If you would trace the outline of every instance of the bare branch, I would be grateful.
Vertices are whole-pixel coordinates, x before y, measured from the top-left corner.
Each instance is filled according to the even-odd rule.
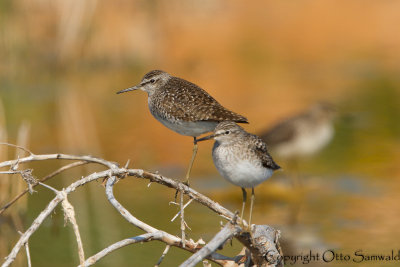
[[[209,198],[201,194],[183,183],[176,180],[152,173],[139,169],[125,169],[126,173],[130,176],[133,176],[150,180],[151,182],[155,182],[180,191],[187,195],[199,203],[207,207],[221,216],[228,220],[232,220],[235,214],[222,206],[216,202],[213,201]],[[244,220],[244,226],[247,226],[247,224]]]
[[[54,191],[57,195],[38,216],[27,230],[20,238],[6,259],[2,266],[7,267],[13,262],[19,251],[28,241],[31,236],[60,202],[62,202],[66,216],[73,226],[78,243],[80,266],[89,266],[118,248],[141,241],[145,242],[153,240],[159,240],[167,245],[156,266],[160,264],[172,245],[195,254],[182,264],[182,266],[192,266],[204,259],[208,259],[220,265],[235,265],[238,259],[242,259],[243,255],[232,258],[214,252],[229,239],[234,236],[249,249],[246,253],[247,257],[255,264],[265,264],[268,258],[268,266],[280,266],[281,252],[278,241],[279,233],[275,230],[266,226],[253,226],[251,235],[236,224],[237,218],[235,214],[195,190],[176,180],[139,169],[118,168],[118,164],[89,156],[78,156],[59,154],[36,155],[32,154],[28,157],[0,163],[0,167],[13,166],[23,163],[40,160],[62,159],[67,160],[81,160],[65,166],[45,177],[41,181],[48,179],[67,169],[87,163],[99,163],[110,169],[100,172],[91,174],[71,184],[64,191],[59,191],[45,184],[36,181],[34,185],[40,184]],[[105,190],[107,198],[113,207],[131,224],[147,233],[134,238],[120,241],[99,252],[85,261],[82,242],[72,205],[68,202],[67,195],[74,191],[78,187],[90,182],[101,178],[105,179]],[[114,198],[113,189],[115,183],[126,176],[132,176],[161,184],[181,192],[180,206],[182,238],[176,236],[160,230],[142,221],[135,217]],[[194,200],[230,221],[205,247],[201,241],[185,240],[185,232],[184,209]],[[191,199],[183,206],[183,194]],[[247,223],[243,220],[243,226],[247,229]],[[269,264],[275,260],[276,264]]]
[[[34,221],[27,231],[21,236],[19,240],[14,247],[11,252],[6,258],[6,260],[3,264],[2,267],[6,267],[10,265],[15,259],[21,247],[28,241],[30,237],[37,229],[42,223],[46,217],[50,214],[59,203],[62,199],[62,196],[58,195],[57,195],[40,214]]]
[[[115,198],[113,192],[113,185],[117,182],[117,178],[114,176],[112,176],[107,180],[106,185],[106,194],[109,201],[126,220],[135,226],[144,231],[149,233],[153,233],[158,231],[157,229],[139,220],[135,217],[118,202]],[[178,238],[174,237],[172,242],[179,242]]]
[[[235,225],[230,222],[228,222],[223,228],[220,232],[218,232],[210,242],[205,246],[180,265],[180,267],[189,267],[194,266],[198,263],[202,261],[204,259],[209,255],[214,252],[220,247],[228,240],[234,236],[242,231],[242,229],[237,225]]]
[[[190,199],[183,207],[184,210],[193,200],[194,199]],[[178,217],[181,212],[180,210],[171,220],[172,223],[177,217]],[[178,205],[177,203],[171,202],[170,203]]]
[[[22,235],[12,250],[10,254],[6,257],[6,261],[3,263],[2,267],[6,267],[10,265],[14,260],[22,246],[28,241],[31,236],[39,227],[43,222],[56,207],[64,198],[64,194],[60,192],[51,200],[47,206],[39,215],[33,222],[26,232]],[[107,170],[99,173],[94,173],[77,181],[73,183],[64,190],[65,193],[68,194],[76,190],[76,188],[85,184],[92,181],[105,177],[109,174],[111,170]]]
[[[68,200],[67,195],[63,190],[62,192],[64,196],[64,200],[62,201],[62,205],[64,212],[64,216],[65,222],[69,221],[72,224],[76,239],[78,247],[78,255],[80,260],[80,264],[83,264],[85,261],[84,251],[82,242],[78,225],[76,221],[75,211],[73,206],[72,206]]]
[[[18,174],[21,172],[19,171],[0,171],[0,174]]]
[[[114,163],[101,159],[89,156],[78,156],[62,154],[45,154],[43,155],[34,155],[16,160],[6,161],[0,163],[0,167],[11,166],[17,162],[22,163],[34,161],[48,160],[55,159],[74,160],[78,160],[101,164],[105,166],[115,170],[114,175],[122,176],[127,174],[133,176],[150,180],[151,182],[155,182],[181,191],[185,194],[194,199],[200,203],[208,207],[222,216],[228,219],[233,219],[234,214],[228,210],[217,203],[208,198],[182,183],[173,179],[167,178],[157,174],[150,173],[140,169],[126,169],[122,168],[118,169],[118,165]]]
[[[46,184],[40,182],[37,184],[41,185],[46,188],[52,191],[56,194],[57,194],[61,191],[59,191],[53,187],[50,186]]]
[[[31,267],[31,261],[30,254],[29,245],[27,241],[24,245],[25,247],[26,254],[28,267]],[[17,232],[21,235],[24,234],[20,231]]]
[[[170,245],[166,245],[165,249],[162,254],[158,261],[154,267],[159,267],[159,265],[160,265],[162,261],[165,257],[169,250],[171,246]]]
[[[31,261],[30,254],[29,245],[27,241],[24,245],[26,250],[27,261],[28,263],[28,267],[31,267],[32,266]]]
[[[183,246],[181,239],[175,236],[163,231],[161,231],[141,221],[135,217],[118,202],[115,198],[113,192],[113,187],[117,180],[116,176],[111,176],[111,173],[115,174],[120,173],[120,175],[124,174],[127,170],[123,173],[123,169],[117,169],[110,172],[110,176],[106,183],[106,194],[109,201],[117,210],[127,221],[140,229],[145,231],[149,233],[153,233],[158,232],[162,234],[161,241],[169,245],[181,248],[191,252],[195,252],[201,248],[198,243],[196,243],[192,240],[185,240],[185,246]],[[229,258],[217,253],[213,253],[207,258],[213,261],[220,264]],[[143,169],[138,172],[142,173]]]
[[[88,258],[83,264],[79,265],[79,267],[87,266],[91,266],[92,265],[102,258],[106,256],[112,252],[118,249],[128,245],[133,244],[140,242],[146,242],[154,240],[159,240],[163,237],[161,232],[155,232],[153,233],[148,233],[138,236],[122,240],[111,245],[94,255]]]
[[[115,175],[122,176],[128,172],[124,169],[113,169],[97,173],[94,173],[73,183],[64,190],[66,194],[73,192],[76,188],[94,180],[102,178],[110,177],[107,182],[106,190],[107,196],[110,202],[121,214],[129,222],[147,232],[157,232],[158,230],[151,226],[142,222],[130,214],[114,197],[112,193],[112,185],[115,183],[116,179]],[[44,220],[64,198],[63,194],[59,193],[39,215],[25,233],[21,237],[8,256],[2,267],[7,267],[13,262],[20,249],[23,245],[38,228],[42,224]],[[181,239],[173,235],[163,232],[162,241],[167,244],[182,248]],[[195,252],[201,248],[198,244],[190,240],[185,242],[185,249],[191,252]],[[227,259],[227,257],[214,253],[208,257],[211,260],[218,263]],[[199,199],[204,203],[213,202],[200,194],[204,199],[196,195],[197,192],[189,188],[192,195]],[[217,207],[216,210],[225,214],[229,214],[226,209],[221,206],[213,204],[212,207]],[[145,173],[143,170],[130,170],[129,174],[141,174]],[[163,182],[170,183],[173,179],[168,179]],[[160,178],[156,176],[155,182],[158,182]],[[152,177],[152,174],[146,173],[146,176]]]
[[[42,182],[44,182],[54,177],[60,173],[71,168],[83,165],[88,163],[90,162],[84,161],[79,161],[64,166],[46,176],[39,180],[37,181]],[[3,206],[0,210],[0,215],[7,209],[23,196],[29,191],[29,188],[27,188],[19,194],[10,201]],[[6,171],[4,172],[0,172],[1,173],[6,173],[13,174],[16,172],[14,171]],[[34,183],[33,188],[37,186],[39,184],[35,184]]]
[[[0,174],[20,174],[22,179],[26,182],[28,186],[28,190],[30,193],[31,195],[33,192],[33,186],[37,184],[37,180],[35,178],[32,174],[33,169],[17,170],[18,166],[18,164],[12,166],[10,171],[0,171]]]
[[[250,250],[251,254],[251,258],[254,264],[258,266],[268,263],[267,267],[268,266],[283,266],[282,253],[279,241],[280,235],[280,231],[276,230],[268,225],[252,225],[251,234],[246,232],[236,236],[237,239]]]
[[[180,194],[180,216],[181,220],[180,224],[181,234],[181,240],[183,248],[185,248],[185,242],[186,244],[185,238],[186,240],[185,233],[185,228],[184,211],[184,195],[182,191]]]
[[[30,154],[30,155],[34,155],[34,153],[27,149],[21,146],[16,145],[8,143],[1,142],[0,145],[4,145],[14,147],[22,150]]]
[[[5,161],[0,163],[0,168],[2,167],[11,166],[16,163],[23,163],[35,161],[52,160],[58,159],[59,160],[76,160],[85,161],[93,163],[97,163],[105,166],[111,169],[116,168],[118,168],[118,164],[98,158],[90,156],[81,156],[62,154],[48,154],[38,155],[32,154],[30,156],[14,160]]]
[[[130,160],[128,159],[124,167],[125,169],[128,168],[129,164],[130,164]]]
[[[33,170],[31,169],[27,169],[20,172],[22,179],[26,182],[28,186],[28,190],[30,194],[33,194],[33,186],[38,183],[36,179],[32,174]]]

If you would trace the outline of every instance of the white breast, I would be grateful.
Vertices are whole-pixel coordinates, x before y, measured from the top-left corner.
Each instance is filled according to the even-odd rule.
[[[236,185],[241,187],[248,188],[254,187],[261,183],[267,179],[273,174],[273,170],[263,167],[260,161],[255,160],[254,157],[250,157],[244,153],[238,153],[233,149],[229,147],[214,145],[213,152],[213,157],[214,163],[216,167],[222,176],[228,181]]]

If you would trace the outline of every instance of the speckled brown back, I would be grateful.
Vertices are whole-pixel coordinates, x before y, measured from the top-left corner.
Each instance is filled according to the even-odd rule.
[[[172,76],[164,86],[158,90],[150,97],[149,102],[153,109],[155,109],[160,116],[170,120],[178,120],[194,122],[197,121],[214,121],[218,122],[223,121],[234,121],[238,123],[248,123],[247,118],[244,117],[225,108],[221,105],[203,89],[192,83],[180,78]]]

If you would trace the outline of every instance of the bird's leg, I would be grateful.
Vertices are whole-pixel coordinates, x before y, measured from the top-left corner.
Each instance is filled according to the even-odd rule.
[[[197,141],[196,137],[194,137],[194,139],[193,143],[194,143],[192,156],[187,173],[186,174],[186,178],[184,183],[189,186],[189,178],[192,167],[197,153],[198,148]]]
[[[247,197],[247,194],[245,188],[242,187],[241,189],[242,189],[243,196],[243,200],[241,214],[240,220],[243,225],[243,218],[245,206],[246,201]]]
[[[198,148],[197,141],[196,137],[192,137],[194,138],[193,144],[194,143],[192,156],[187,173],[186,174],[186,178],[184,182],[188,187],[189,185],[189,178],[190,174]],[[184,241],[185,243],[185,225],[184,216],[183,197],[183,190],[181,193],[180,209],[181,207],[181,225],[182,239],[182,243],[183,247],[185,246]],[[177,195],[177,193],[176,192],[175,199]]]
[[[252,187],[252,193],[251,197],[250,212],[249,220],[248,224],[250,230],[251,228],[252,212],[253,208],[254,200],[255,198],[254,187]]]

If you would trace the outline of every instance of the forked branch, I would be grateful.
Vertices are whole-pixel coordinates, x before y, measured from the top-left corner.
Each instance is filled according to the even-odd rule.
[[[5,267],[11,264],[23,246],[27,244],[32,235],[59,204],[63,202],[66,209],[72,211],[67,202],[67,196],[73,192],[79,187],[99,179],[106,179],[105,188],[106,197],[114,208],[132,225],[146,232],[139,236],[122,240],[102,250],[96,254],[84,260],[82,243],[74,215],[69,218],[74,228],[78,243],[81,266],[89,266],[121,247],[139,242],[147,242],[155,240],[165,243],[167,247],[159,261],[164,258],[170,247],[178,247],[194,254],[180,266],[192,266],[204,259],[208,259],[223,266],[237,266],[246,256],[228,257],[215,252],[230,238],[235,237],[247,247],[253,263],[268,266],[279,266],[281,255],[278,239],[279,236],[275,230],[267,226],[253,226],[252,236],[236,224],[236,218],[235,214],[197,191],[176,180],[157,174],[138,169],[119,168],[117,164],[106,160],[89,156],[78,156],[62,154],[54,154],[38,155],[26,150],[31,155],[19,159],[1,162],[0,167],[10,167],[33,161],[44,160],[71,160],[78,161],[57,170],[46,177],[53,177],[67,169],[79,166],[86,163],[94,163],[102,165],[108,169],[101,172],[91,174],[76,181],[63,190],[52,189],[56,195],[22,235],[6,259],[2,266]],[[135,217],[124,207],[118,202],[113,193],[113,187],[119,180],[128,176],[132,176],[141,179],[146,179],[177,190],[191,199],[210,209],[220,216],[228,220],[226,226],[205,246],[203,241],[186,240],[156,228]],[[270,230],[258,231],[259,227],[263,227]],[[243,222],[245,230],[248,224]],[[40,184],[47,187],[44,183],[38,182]],[[258,239],[252,237],[258,235]],[[39,182],[46,180],[42,178]],[[7,203],[6,207],[11,206]],[[4,206],[1,212],[5,210]],[[15,176],[17,180],[19,176]],[[266,256],[270,256],[269,260]]]

